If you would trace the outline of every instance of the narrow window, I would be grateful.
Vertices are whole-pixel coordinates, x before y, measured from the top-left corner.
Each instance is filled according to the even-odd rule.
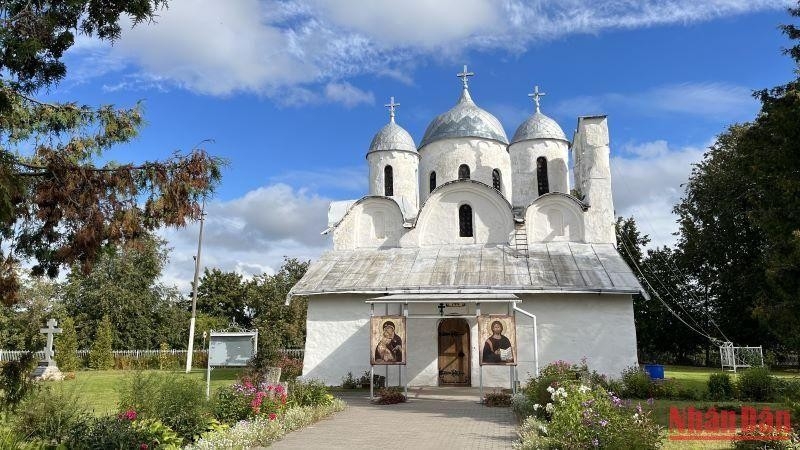
[[[468,165],[465,164],[461,164],[458,170],[458,179],[462,180],[466,179],[470,179],[470,170]]]
[[[549,185],[547,171],[547,161],[545,157],[538,157],[537,160],[537,172],[538,194],[541,195],[545,194],[549,192]]]
[[[492,177],[493,187],[498,190],[501,190],[501,174],[499,170],[500,169],[494,169],[492,172]]]
[[[436,172],[434,171],[430,173],[429,182],[429,192],[432,192],[436,187],[437,183],[436,176]]]
[[[472,209],[470,205],[464,204],[459,207],[459,233],[460,237],[473,237],[473,232]]]
[[[388,165],[384,167],[384,196],[393,196],[393,170],[392,166]]]

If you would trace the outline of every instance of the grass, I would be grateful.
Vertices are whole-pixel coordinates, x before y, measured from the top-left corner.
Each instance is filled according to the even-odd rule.
[[[75,372],[76,378],[72,380],[64,381],[65,386],[72,385],[76,386],[87,405],[98,416],[116,412],[118,397],[118,388],[125,378],[133,375],[136,371],[114,370],[106,371],[81,371]],[[232,384],[236,379],[241,369],[217,368],[211,371],[211,395],[221,386]],[[201,380],[205,385],[206,371],[196,369],[186,375],[183,371],[173,371],[169,373],[178,373]]]

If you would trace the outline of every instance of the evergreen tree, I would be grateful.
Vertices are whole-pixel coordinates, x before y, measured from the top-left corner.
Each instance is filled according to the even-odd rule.
[[[78,346],[77,341],[77,335],[74,324],[74,320],[70,317],[66,317],[61,323],[62,333],[55,338],[55,359],[58,365],[61,370],[69,372],[78,370],[81,365],[80,361],[77,355]]]
[[[113,333],[112,325],[107,315],[103,317],[98,326],[94,341],[92,344],[89,355],[89,367],[98,370],[107,370],[113,368],[114,363],[114,359],[112,351]]]

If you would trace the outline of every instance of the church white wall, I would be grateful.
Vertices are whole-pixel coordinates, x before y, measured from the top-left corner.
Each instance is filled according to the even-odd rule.
[[[425,202],[430,195],[429,180],[431,171],[436,171],[437,186],[458,179],[458,169],[461,164],[467,164],[470,168],[470,178],[492,187],[492,169],[499,169],[501,176],[501,191],[506,199],[511,199],[512,190],[512,181],[511,164],[506,145],[495,141],[477,138],[451,138],[433,142],[420,149],[419,178],[419,185],[420,203]]]
[[[459,181],[439,188],[424,204],[416,223],[416,237],[419,247],[457,243],[461,244],[484,243],[497,244],[507,243],[513,230],[513,217],[509,203],[494,189],[485,185],[469,181]],[[464,204],[470,205],[473,213],[473,237],[459,237],[459,207]]]
[[[577,131],[575,135],[573,144],[576,162],[575,171],[576,183],[581,182],[576,187],[584,196],[584,202],[589,205],[585,221],[585,241],[593,243],[609,243],[616,244],[615,225],[615,219],[611,185],[610,158],[610,145],[607,121],[605,116],[579,118]]]
[[[584,241],[584,213],[575,201],[562,195],[555,194],[541,196],[528,207],[525,212],[525,220],[529,243],[542,242],[552,242],[563,241],[580,242]]]
[[[403,226],[403,217],[399,207],[395,201],[388,198],[373,197],[362,199],[351,207],[333,233],[334,250],[349,250],[361,248],[398,247],[405,230]]]
[[[517,207],[525,207],[531,203],[538,197],[537,158],[544,156],[547,160],[547,167],[548,181],[550,192],[569,193],[568,150],[568,144],[563,141],[548,139],[538,139],[518,142],[511,145],[509,150],[512,172],[512,206]]]
[[[519,295],[523,300],[518,307],[537,315],[539,344],[539,367],[558,360],[578,362],[585,357],[590,368],[615,378],[626,368],[637,364],[636,341],[631,295],[567,294]],[[303,378],[316,378],[330,385],[339,385],[349,371],[358,377],[369,368],[369,307],[365,302],[370,295],[320,295],[309,298]],[[434,304],[413,304],[409,306],[408,333],[406,340],[407,366],[403,368],[403,379],[407,378],[411,386],[438,386],[438,319],[413,318],[414,314],[439,315]],[[517,376],[523,383],[535,373],[532,318],[516,313],[518,352]],[[470,327],[471,386],[479,386],[478,353],[484,344],[477,334],[477,320],[472,317],[466,319]],[[483,366],[484,387],[510,387],[509,367]],[[398,367],[375,367],[375,373],[387,376],[389,385],[397,385],[400,381]],[[483,303],[480,310],[484,314],[503,314],[508,312],[507,304]],[[400,305],[375,305],[375,315],[402,313]],[[475,315],[475,304],[468,304],[462,314]]]
[[[391,164],[393,171],[393,197],[400,203],[405,202],[407,214],[415,214],[419,207],[418,182],[419,155],[408,151],[378,151],[367,154],[369,170],[369,195],[384,195],[384,167]]]
[[[638,364],[636,348],[636,336],[633,312],[632,297],[628,295],[570,294],[542,294],[538,295],[519,295],[523,300],[519,307],[537,316],[539,344],[540,368],[550,363],[561,359],[575,364],[585,357],[589,368],[617,379],[625,368]],[[533,344],[532,320],[517,313],[518,346],[520,354],[518,369],[519,379],[524,382],[535,372],[531,348]]]

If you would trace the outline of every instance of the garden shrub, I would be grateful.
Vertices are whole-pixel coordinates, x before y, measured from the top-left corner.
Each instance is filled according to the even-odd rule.
[[[776,380],[770,373],[768,368],[764,367],[753,367],[738,373],[737,388],[741,400],[756,401],[769,401],[773,399],[775,395]]]
[[[141,449],[158,448],[160,443],[162,448],[175,448],[183,441],[171,430],[161,423],[160,432],[149,430],[146,425],[136,426],[135,415],[127,414],[121,414],[117,416],[108,416],[95,418],[91,417],[72,428],[64,443],[65,448],[88,450],[123,449]]]
[[[356,389],[359,385],[359,380],[355,379],[352,373],[353,372],[348,372],[346,376],[342,379],[342,382],[341,387],[347,389]]]
[[[280,380],[283,381],[293,381],[302,374],[303,364],[303,360],[294,358],[284,354],[282,354],[274,365],[282,370]]]
[[[194,436],[200,434],[208,429],[211,418],[205,395],[205,387],[202,381],[177,374],[167,374],[138,372],[123,382],[120,392],[119,406],[121,413],[130,410],[136,411],[142,418],[159,419],[188,441]]]
[[[786,401],[800,401],[800,379],[797,378],[789,379],[776,378],[776,389],[778,397]]]
[[[212,405],[214,415],[222,422],[231,424],[237,421],[260,415],[274,415],[281,414],[285,408],[287,397],[285,388],[281,385],[276,385],[264,382],[257,384],[244,376],[239,382],[219,390]]]
[[[510,405],[512,410],[515,414],[518,420],[523,420],[526,418],[535,414],[535,410],[533,408],[534,403],[526,396],[522,393],[518,393],[511,396],[510,401]]]
[[[517,448],[620,448],[652,449],[660,447],[661,431],[651,418],[652,412],[639,405],[631,408],[617,396],[608,392],[601,386],[590,386],[572,383],[556,388],[550,386],[551,401],[545,405],[533,405],[537,411],[545,410],[537,419],[526,421],[521,434],[522,440],[518,443]],[[549,418],[548,423],[540,420]]]
[[[492,392],[484,394],[484,405],[490,407],[509,407],[511,404],[511,394],[505,392],[499,391]]]
[[[77,357],[78,346],[77,335],[74,324],[74,320],[70,317],[66,317],[61,323],[62,333],[55,341],[55,359],[59,369],[65,372],[71,372],[81,368],[81,360]]]
[[[707,384],[708,394],[708,399],[717,401],[724,400],[732,400],[734,397],[734,387],[730,375],[727,373],[712,373],[709,377]]]
[[[381,388],[378,392],[378,398],[376,402],[382,405],[402,403],[406,402],[406,397],[401,391],[400,387],[387,387]]]
[[[35,355],[29,352],[21,356],[18,360],[4,362],[0,367],[0,387],[2,387],[2,397],[0,397],[0,407],[5,411],[12,411],[16,410],[17,406],[35,387],[35,383],[31,380],[30,375],[37,363]]]
[[[581,365],[572,365],[564,361],[559,360],[548,365],[541,369],[538,377],[531,378],[528,382],[524,390],[525,394],[532,403],[545,404],[550,401],[551,395],[547,388],[554,387],[559,387],[571,383],[575,383],[579,381],[584,374],[588,376],[588,369],[585,364]]]
[[[93,341],[90,350],[88,358],[90,368],[100,370],[107,370],[114,367],[114,357],[112,352],[113,336],[113,330],[110,320],[107,315],[103,317],[99,324]]]
[[[335,398],[328,392],[328,390],[324,383],[318,380],[312,380],[304,381],[299,380],[290,382],[288,390],[288,395],[287,404],[291,406],[322,406],[331,404]]]
[[[643,371],[637,366],[633,366],[626,369],[622,372],[621,383],[622,381],[622,396],[626,398],[634,398],[643,399],[651,397],[652,389],[652,381],[647,373]]]
[[[84,405],[74,386],[55,385],[41,387],[35,390],[22,402],[14,418],[14,430],[20,435],[38,439],[50,443],[58,444],[65,440],[72,428],[85,421],[90,415],[88,409]]]

